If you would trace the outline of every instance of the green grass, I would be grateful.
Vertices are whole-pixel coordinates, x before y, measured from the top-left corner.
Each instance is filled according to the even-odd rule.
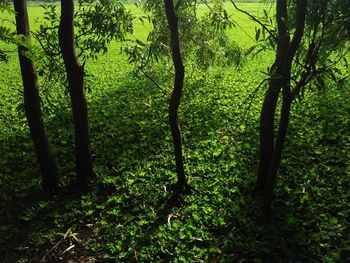
[[[256,176],[258,157],[258,125],[263,89],[258,93],[249,110],[241,104],[265,77],[263,73],[273,60],[272,54],[264,53],[249,61],[242,67],[211,68],[209,72],[196,71],[192,78],[187,77],[180,112],[180,119],[183,135],[186,173],[194,190],[193,194],[185,197],[181,206],[171,207],[169,197],[169,188],[176,178],[170,134],[167,122],[167,99],[149,80],[135,76],[125,56],[119,53],[120,45],[113,43],[107,54],[87,64],[92,90],[88,95],[94,165],[97,176],[90,193],[80,198],[67,194],[55,200],[48,200],[39,193],[39,172],[23,112],[17,109],[21,102],[21,83],[16,52],[12,54],[9,64],[0,63],[0,226],[2,262],[38,262],[43,259],[47,262],[84,262],[90,257],[104,262],[213,262],[346,262],[349,258],[349,184],[350,134],[349,105],[345,99],[350,95],[348,89],[339,90],[334,87],[325,93],[307,92],[304,100],[294,105],[288,139],[277,186],[274,207],[277,218],[268,223],[260,216],[260,202],[250,194]],[[60,176],[65,183],[74,178],[73,145],[71,115],[67,96],[59,97],[51,105],[43,104],[49,137],[59,168]],[[252,41],[238,28],[233,28],[230,35],[243,47],[248,47]],[[241,15],[236,14],[246,32],[254,35],[254,24]],[[29,11],[33,27],[35,19],[41,15],[40,7],[32,6]],[[262,10],[262,6],[257,4],[241,4],[247,11]],[[138,36],[147,33],[139,23],[135,31]],[[76,245],[71,250],[62,254],[70,245]],[[77,233],[78,242],[72,233]]]

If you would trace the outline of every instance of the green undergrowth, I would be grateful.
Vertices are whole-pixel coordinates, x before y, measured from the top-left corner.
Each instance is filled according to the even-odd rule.
[[[171,196],[170,188],[176,179],[171,140],[167,122],[167,97],[147,79],[136,77],[129,66],[120,59],[124,66],[119,70],[104,68],[102,73],[96,69],[97,80],[89,96],[92,143],[96,176],[89,193],[78,198],[65,192],[54,201],[39,195],[38,169],[23,115],[15,106],[20,103],[12,93],[7,94],[14,102],[1,101],[8,107],[2,107],[1,164],[1,234],[3,238],[1,247],[7,258],[27,262],[31,256],[51,262],[70,259],[81,260],[92,257],[101,261],[138,262],[232,262],[243,260],[259,262],[274,261],[309,261],[340,262],[348,256],[349,248],[348,168],[349,150],[349,107],[345,99],[348,91],[333,89],[326,93],[307,93],[303,101],[295,104],[274,202],[275,217],[271,223],[260,215],[259,200],[251,194],[257,170],[258,139],[258,121],[263,89],[254,96],[250,95],[265,76],[256,72],[264,69],[269,59],[260,56],[241,68],[214,68],[209,72],[196,72],[193,78],[187,79],[180,114],[184,145],[185,167],[193,193],[183,197]],[[71,115],[69,111],[60,109],[61,102],[46,119],[51,144],[57,160],[63,185],[67,185],[74,175]],[[74,244],[70,251],[61,253]]]
[[[325,92],[307,91],[303,100],[294,104],[285,150],[277,184],[273,209],[275,216],[268,220],[260,214],[260,198],[251,194],[257,172],[259,136],[258,132],[260,108],[266,85],[254,92],[265,77],[263,73],[273,60],[271,54],[262,54],[248,61],[240,68],[233,67],[211,68],[207,71],[195,70],[191,77],[187,74],[179,116],[182,130],[186,174],[193,189],[192,194],[184,196],[173,195],[170,190],[176,178],[171,138],[167,122],[167,97],[148,79],[136,76],[117,46],[113,46],[107,55],[87,64],[90,91],[87,95],[91,126],[91,139],[96,177],[91,184],[89,192],[80,197],[73,195],[68,186],[75,179],[72,119],[67,96],[59,85],[50,87],[54,91],[50,101],[43,99],[43,109],[50,143],[56,159],[62,184],[62,194],[50,200],[41,191],[39,185],[39,172],[23,112],[21,86],[16,55],[12,55],[9,64],[0,63],[0,171],[0,252],[2,262],[106,262],[349,262],[350,246],[349,172],[350,122],[349,89],[330,86]]]

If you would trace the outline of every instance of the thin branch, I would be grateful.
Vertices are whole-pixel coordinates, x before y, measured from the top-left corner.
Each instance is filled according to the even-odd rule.
[[[253,100],[255,96],[264,83],[264,82],[269,80],[269,78],[265,78],[265,79],[260,82],[260,83],[247,97],[240,105],[240,107],[241,107],[246,104],[249,99]]]
[[[14,53],[18,52],[17,49],[11,50],[6,50],[2,49],[1,51],[0,49],[1,52],[6,53]]]
[[[297,15],[296,28],[293,37],[289,46],[289,58],[293,58],[301,42],[304,33],[305,23],[306,16],[307,2],[306,0],[299,0],[297,3]]]
[[[244,27],[241,27],[237,22],[236,26],[240,28],[243,33],[253,41],[258,44],[258,41],[255,40],[257,39],[255,39],[242,28]]]
[[[144,76],[152,82],[155,86],[159,88],[162,93],[167,96],[168,95],[166,91],[166,90],[163,89],[151,76],[144,71],[142,67],[137,68],[141,71]]]
[[[252,15],[248,12],[244,10],[239,8],[235,3],[233,0],[230,0],[231,4],[232,3],[236,10],[238,10],[240,12],[245,14],[249,17],[254,21],[264,28],[278,43],[278,38],[276,36],[267,26],[262,23],[259,19]]]
[[[82,37],[92,34],[94,32],[94,28],[93,28],[88,29],[90,30],[84,31],[81,33],[75,36],[75,38],[76,40]]]
[[[203,0],[203,2],[209,10],[210,12],[214,13],[214,11],[210,6],[206,0]],[[221,16],[222,19],[226,19],[226,18]],[[232,15],[228,17],[229,18],[231,18]]]
[[[45,27],[44,29],[46,33],[48,31],[51,30],[58,30],[59,28],[59,27],[57,24],[56,26],[49,27]]]
[[[207,2],[206,0],[203,0],[203,2],[208,8],[212,13],[213,11],[213,10]]]
[[[46,48],[43,44],[39,36],[35,32],[31,32],[31,33],[35,38],[38,42],[41,47],[48,56],[53,56],[51,57],[59,56],[60,54],[60,52],[55,53],[46,49]]]

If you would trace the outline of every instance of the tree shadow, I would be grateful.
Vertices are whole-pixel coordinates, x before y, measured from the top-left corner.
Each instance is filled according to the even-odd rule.
[[[260,215],[260,202],[250,194],[253,184],[257,166],[257,109],[248,114],[249,124],[244,130],[236,123],[241,123],[235,104],[242,98],[233,98],[232,89],[220,87],[221,83],[192,82],[185,91],[180,117],[183,134],[186,169],[196,193],[187,197],[171,193],[171,184],[176,178],[167,114],[167,98],[146,80],[137,79],[127,75],[122,81],[91,96],[89,106],[92,147],[96,177],[88,194],[77,197],[64,191],[58,200],[48,200],[43,194],[37,194],[39,189],[38,169],[34,167],[35,158],[27,132],[19,133],[2,143],[4,152],[12,152],[12,156],[2,162],[6,167],[1,179],[1,215],[0,219],[1,233],[5,238],[0,244],[1,253],[9,256],[8,262],[15,258],[37,253],[39,259],[49,252],[46,258],[47,262],[59,261],[58,257],[66,247],[50,251],[57,240],[61,240],[67,229],[74,226],[74,231],[82,235],[87,224],[95,227],[90,239],[102,246],[93,248],[97,257],[106,253],[125,254],[122,261],[133,262],[137,261],[136,253],[155,246],[161,241],[168,246],[168,251],[151,251],[153,259],[171,260],[175,257],[169,251],[176,248],[179,240],[187,245],[189,250],[197,248],[207,249],[207,254],[201,258],[216,258],[224,262],[245,261],[250,262],[259,261],[274,262],[303,260],[307,261],[315,257],[310,250],[310,239],[304,229],[302,211],[293,212],[298,201],[290,200],[292,194],[282,190],[278,191],[275,205],[277,217],[269,221]],[[67,186],[74,177],[73,147],[71,117],[69,110],[59,111],[47,123],[48,132],[58,164],[63,185]],[[181,227],[194,228],[204,231],[203,237],[181,237]],[[40,247],[40,251],[19,250],[24,246]],[[292,151],[294,145],[287,148],[287,156],[299,154]],[[221,88],[213,91],[207,85],[216,85]],[[67,253],[63,258],[68,260],[72,253]],[[244,134],[244,142],[237,146]],[[287,168],[282,167],[282,178]],[[92,249],[84,245],[85,252]],[[122,245],[117,246],[119,240],[123,241]],[[298,169],[296,165],[287,169]],[[309,222],[314,218],[306,218]],[[10,228],[12,233],[6,234]]]
[[[50,143],[58,165],[62,188],[61,194],[53,199],[48,198],[40,189],[40,177],[31,141],[27,129],[1,142],[3,153],[11,153],[10,156],[3,155],[2,166],[6,168],[1,172],[0,197],[1,216],[0,217],[1,233],[4,237],[0,244],[1,252],[10,261],[27,252],[20,251],[21,247],[31,243],[33,236],[48,229],[65,229],[79,220],[71,219],[64,222],[50,222],[50,218],[56,220],[60,215],[64,216],[72,212],[81,200],[81,197],[68,190],[74,181],[74,153],[72,133],[73,130],[71,112],[67,110],[58,109],[55,115],[46,123]],[[116,89],[101,94],[97,93],[89,102],[89,109],[91,128],[91,138],[95,169],[97,177],[92,184],[92,191],[99,196],[99,203],[103,203],[106,199],[115,194],[115,187],[103,182],[105,176],[119,180],[120,175],[134,169],[134,165],[140,165],[144,159],[149,159],[163,151],[167,153],[168,159],[164,169],[175,169],[171,161],[171,140],[169,134],[167,120],[167,98],[148,82],[144,80],[130,76],[121,83],[116,83]],[[170,173],[172,177],[168,179],[170,184],[174,174]],[[48,239],[56,237],[43,237]],[[174,197],[169,199],[175,201]],[[176,205],[174,201],[171,205]]]

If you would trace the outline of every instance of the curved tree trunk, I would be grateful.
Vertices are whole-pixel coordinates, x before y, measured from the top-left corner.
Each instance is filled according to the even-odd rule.
[[[283,97],[281,113],[279,127],[276,141],[273,153],[265,183],[263,208],[263,212],[267,214],[270,212],[273,198],[273,192],[282,156],[289,121],[291,105],[295,97],[290,86],[291,71],[294,57],[298,48],[299,48],[304,32],[307,4],[307,0],[297,0],[297,11],[296,28],[292,40],[288,44],[287,48],[284,50],[285,58],[282,65],[282,75],[281,82],[282,80]],[[286,0],[278,0],[277,3],[282,1],[285,7]]]
[[[165,9],[171,36],[172,57],[175,70],[175,75],[174,88],[169,103],[169,123],[172,135],[173,141],[177,175],[178,178],[177,185],[181,191],[186,190],[188,187],[187,182],[184,171],[183,162],[182,148],[181,141],[181,133],[179,125],[178,114],[178,110],[180,103],[181,98],[184,79],[184,66],[182,62],[178,29],[178,19],[176,15],[174,5],[172,0],[164,0]]]
[[[259,169],[256,184],[256,192],[264,192],[265,182],[273,156],[274,146],[274,121],[277,103],[282,86],[283,78],[283,69],[286,59],[286,54],[290,41],[289,32],[287,26],[287,0],[278,0],[276,3],[276,16],[278,32],[277,40],[276,59],[270,71],[270,82],[268,90],[265,95],[260,120],[260,152]]]
[[[90,137],[88,115],[87,105],[84,92],[84,68],[80,65],[76,54],[74,42],[74,0],[61,0],[61,14],[59,30],[59,43],[67,74],[69,95],[70,94],[75,131],[75,146],[76,168],[78,183],[84,187],[93,175],[93,169],[90,146]]]
[[[25,111],[31,135],[35,148],[42,175],[42,185],[44,190],[50,194],[54,194],[58,189],[58,180],[56,164],[50,150],[47,136],[42,116],[38,86],[37,75],[33,62],[22,53],[28,51],[26,47],[21,44],[18,48],[19,59],[24,89],[24,103]],[[16,24],[17,34],[22,35],[29,39],[30,37],[29,23],[27,9],[27,0],[14,0],[14,7],[16,14]]]
[[[273,156],[274,146],[274,121],[277,103],[281,89],[281,71],[279,65],[274,74],[272,74],[268,90],[267,91],[264,100],[260,117],[260,158],[259,167],[255,190],[258,192],[264,192],[265,183],[271,161]]]
[[[279,169],[287,131],[288,125],[289,124],[290,110],[293,99],[293,95],[288,91],[283,94],[283,99],[280,120],[279,128],[277,136],[276,143],[273,153],[273,156],[269,168],[268,174],[265,183],[264,196],[263,211],[267,215],[270,211],[273,198],[273,191],[276,183],[277,173]]]

